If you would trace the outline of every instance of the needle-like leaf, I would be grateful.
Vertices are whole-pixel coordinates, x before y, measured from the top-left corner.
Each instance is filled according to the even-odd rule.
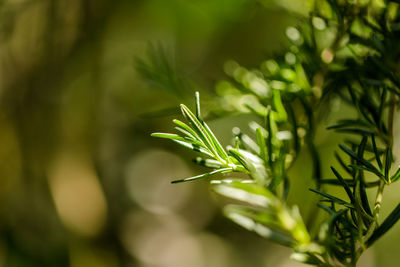
[[[175,180],[170,183],[179,183],[191,181],[200,179],[204,178],[217,174],[232,172],[234,170],[231,168],[221,168],[223,169],[218,169],[211,172],[210,172],[203,174],[191,177],[183,179]]]

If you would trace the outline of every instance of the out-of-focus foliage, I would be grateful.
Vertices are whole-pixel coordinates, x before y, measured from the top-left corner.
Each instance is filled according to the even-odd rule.
[[[195,266],[247,266],[250,254],[254,266],[279,260],[254,247],[261,242],[232,226],[224,227],[225,233],[215,234],[225,221],[215,210],[205,187],[174,187],[169,184],[169,176],[183,177],[195,174],[184,159],[173,155],[173,146],[157,147],[148,134],[157,129],[166,127],[166,122],[156,117],[169,112],[177,115],[178,109],[172,109],[182,97],[192,96],[191,91],[174,97],[154,85],[144,82],[134,68],[136,59],[145,56],[148,43],[161,44],[178,77],[184,78],[191,84],[195,81],[205,87],[212,85],[214,79],[220,75],[220,67],[226,59],[236,57],[246,63],[257,62],[259,55],[279,48],[284,42],[279,33],[294,19],[282,10],[265,10],[256,1],[246,0],[214,1],[149,0],[5,0],[0,2],[0,213],[0,266]],[[242,242],[254,244],[241,249]],[[285,253],[275,247],[269,251]],[[269,24],[271,20],[277,21],[278,26]]]

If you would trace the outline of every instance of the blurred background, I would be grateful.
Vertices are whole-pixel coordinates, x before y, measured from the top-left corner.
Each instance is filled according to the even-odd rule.
[[[86,266],[191,267],[302,266],[289,259],[290,251],[269,242],[235,225],[221,215],[220,208],[224,202],[208,191],[208,181],[171,185],[171,180],[201,173],[190,161],[195,155],[166,141],[150,138],[150,132],[172,130],[171,118],[179,117],[178,104],[182,102],[192,105],[193,89],[200,90],[205,104],[211,96],[217,81],[224,77],[223,64],[232,59],[247,67],[258,66],[261,62],[286,48],[285,29],[298,24],[300,15],[308,14],[313,1],[281,0],[107,0],[0,0],[0,266]],[[400,259],[397,246],[400,235],[398,225],[363,256],[360,266],[389,266]],[[303,153],[292,171],[294,178],[291,201],[305,204],[304,214],[313,215],[314,199],[307,189],[312,186],[309,156]],[[231,126],[247,125],[247,116],[211,120],[210,125],[226,145],[231,141]],[[338,143],[337,136],[324,131],[326,125],[322,125],[317,143],[321,153],[332,152]],[[392,200],[382,210],[388,214],[397,199],[396,188],[390,188],[384,198]],[[147,62],[153,62],[159,71],[154,73],[145,72]],[[328,163],[334,159],[330,156],[322,161]],[[324,173],[328,173],[329,165],[324,164]]]

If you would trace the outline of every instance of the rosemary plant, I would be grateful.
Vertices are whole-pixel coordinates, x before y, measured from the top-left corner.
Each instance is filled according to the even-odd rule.
[[[229,178],[229,174],[210,182],[212,190],[239,203],[228,205],[224,208],[224,214],[234,222],[266,238],[293,249],[292,259],[317,266],[355,266],[361,254],[376,241],[390,230],[400,217],[400,203],[385,219],[379,216],[384,189],[400,179],[400,168],[393,167],[393,123],[400,93],[400,9],[398,0],[365,1],[335,0],[315,0],[313,11],[303,21],[301,27],[289,27],[286,32],[291,44],[288,51],[263,62],[259,68],[249,70],[235,62],[228,62],[225,67],[229,79],[217,83],[217,94],[214,99],[218,107],[215,113],[231,114],[254,113],[259,120],[249,122],[250,133],[246,134],[236,127],[233,131],[236,140],[232,146],[223,147],[201,115],[199,93],[195,93],[195,112],[182,104],[181,109],[186,121],[173,120],[177,134],[153,133],[155,137],[165,138],[199,153],[195,161],[211,170],[201,175],[172,182],[177,183],[206,178],[217,174],[237,172],[244,173],[246,178]],[[310,189],[320,200],[318,205],[327,215],[327,219],[312,231],[307,228],[297,206],[289,206],[286,201],[289,190],[288,171],[303,148],[312,154],[315,188]],[[339,153],[335,153],[340,169],[332,167],[331,177],[323,177],[321,170],[321,161],[315,144],[316,126],[323,114],[331,111],[325,109],[333,99],[339,99],[353,109],[355,115],[338,121],[328,129],[351,136],[351,140],[339,145]],[[328,186],[341,186],[347,196],[343,198],[327,193]],[[368,199],[367,190],[376,190],[376,199]],[[141,69],[146,69],[144,62]]]

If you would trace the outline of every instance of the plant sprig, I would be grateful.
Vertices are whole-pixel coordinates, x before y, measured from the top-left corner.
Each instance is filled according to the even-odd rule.
[[[234,128],[235,143],[224,148],[201,116],[199,95],[196,91],[195,114],[184,105],[180,106],[187,123],[175,120],[177,134],[156,133],[152,136],[169,139],[202,155],[195,162],[212,170],[203,174],[175,181],[182,182],[200,179],[219,174],[225,174],[223,179],[211,181],[212,191],[241,203],[224,207],[224,214],[233,221],[253,232],[293,249],[292,259],[318,266],[355,266],[361,254],[387,232],[400,218],[400,204],[385,218],[380,218],[384,188],[400,179],[400,167],[391,172],[394,161],[393,148],[393,123],[400,93],[400,66],[397,60],[400,56],[400,9],[398,1],[385,1],[378,7],[373,0],[362,4],[344,0],[316,0],[314,9],[301,27],[288,27],[287,35],[291,44],[288,50],[275,58],[266,60],[256,69],[247,69],[232,61],[228,62],[225,69],[229,78],[217,84],[217,95],[214,100],[220,107],[213,110],[214,115],[225,114],[253,113],[257,119],[249,123],[250,132]],[[310,189],[319,200],[318,206],[327,215],[323,224],[311,226],[315,221],[313,216],[305,223],[296,206],[289,206],[286,201],[289,190],[288,171],[300,153],[309,150],[312,159],[315,188]],[[332,105],[331,99],[351,107],[354,113],[326,128],[352,137],[341,145],[335,155],[341,169],[332,165],[330,177],[324,178],[321,165],[324,163],[314,142],[317,134],[317,126]],[[329,193],[327,185],[343,187],[345,197],[341,198]],[[226,179],[229,172],[242,172],[247,178]],[[376,190],[375,200],[369,200],[367,190]]]

